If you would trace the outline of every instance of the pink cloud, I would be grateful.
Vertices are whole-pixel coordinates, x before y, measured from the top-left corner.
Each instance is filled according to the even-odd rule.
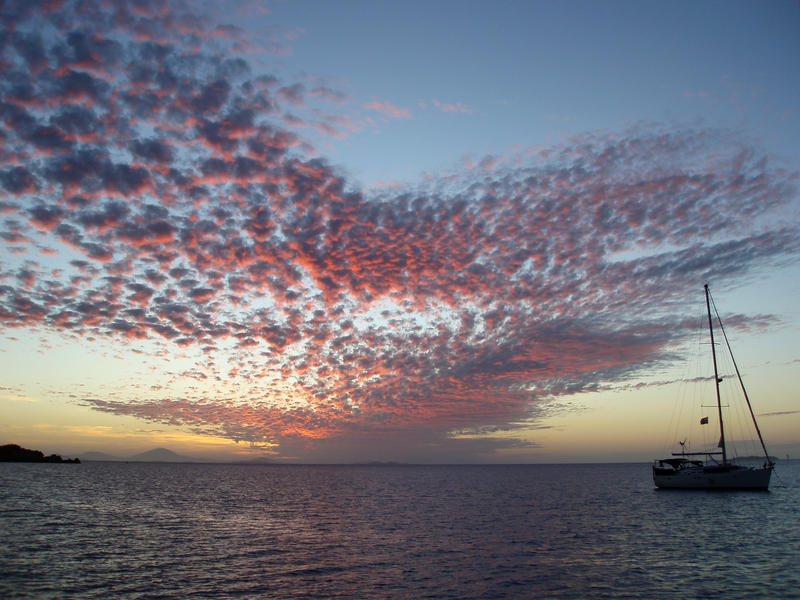
[[[453,103],[442,103],[435,99],[431,102],[438,108],[444,112],[467,114],[471,114],[474,112],[472,108],[459,102]]]
[[[376,111],[388,117],[395,119],[412,119],[412,114],[408,108],[399,108],[395,106],[390,102],[386,101],[382,102],[378,101],[372,101],[363,105],[364,108]]]

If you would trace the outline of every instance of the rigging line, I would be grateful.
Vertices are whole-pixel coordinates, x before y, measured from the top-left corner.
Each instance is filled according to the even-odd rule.
[[[719,313],[712,297],[709,291],[709,296],[715,313],[732,362],[740,385],[744,395],[749,411],[767,461],[771,466],[773,463],[767,450],[755,416],[748,395],[735,359]]]

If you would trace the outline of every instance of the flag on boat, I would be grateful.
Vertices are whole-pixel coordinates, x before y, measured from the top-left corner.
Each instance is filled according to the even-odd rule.
[[[707,417],[702,417],[700,421],[700,423],[701,425],[706,424],[708,424],[709,420],[709,418]]]

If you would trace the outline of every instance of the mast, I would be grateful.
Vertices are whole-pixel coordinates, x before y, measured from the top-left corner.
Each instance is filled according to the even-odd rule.
[[[720,440],[719,445],[722,451],[723,464],[727,464],[727,459],[721,403],[719,383],[723,380],[719,379],[716,357],[715,345],[710,303],[709,288],[707,282],[704,286],[710,336],[714,369],[714,374],[718,413],[720,429]]]

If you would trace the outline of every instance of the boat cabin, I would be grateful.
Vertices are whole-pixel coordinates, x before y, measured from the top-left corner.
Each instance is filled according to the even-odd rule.
[[[670,475],[686,469],[702,469],[703,465],[701,460],[692,460],[684,458],[672,458],[670,459],[665,459],[657,460],[654,468],[654,472],[659,475]]]

